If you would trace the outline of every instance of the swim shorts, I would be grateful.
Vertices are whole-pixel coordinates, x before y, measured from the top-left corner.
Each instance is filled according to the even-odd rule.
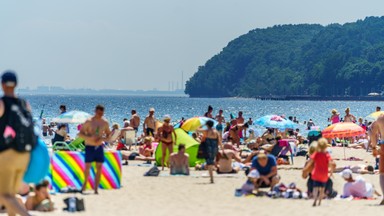
[[[104,151],[103,146],[86,146],[85,151],[85,163],[90,163],[94,162],[99,163],[103,163],[105,159],[104,158]]]
[[[17,193],[21,186],[24,174],[29,164],[30,158],[30,153],[21,153],[11,149],[0,152],[0,194],[5,194],[14,195]]]

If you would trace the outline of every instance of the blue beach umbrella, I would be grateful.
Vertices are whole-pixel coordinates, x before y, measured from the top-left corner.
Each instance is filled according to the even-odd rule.
[[[54,122],[59,123],[76,124],[80,124],[84,123],[87,119],[91,117],[92,116],[88,113],[80,111],[71,111],[62,114],[52,120]]]
[[[294,129],[296,126],[297,125],[293,122],[289,120],[283,118],[277,115],[267,115],[265,116],[260,118],[255,121],[254,124],[257,125],[268,128],[280,129],[281,130],[290,129]]]

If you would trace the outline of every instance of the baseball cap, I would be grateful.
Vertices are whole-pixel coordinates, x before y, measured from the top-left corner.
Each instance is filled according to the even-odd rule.
[[[154,108],[150,108],[149,111],[150,112],[155,112],[155,109]]]
[[[247,177],[252,178],[260,178],[260,173],[256,170],[252,170],[248,175]]]
[[[15,87],[17,84],[17,77],[15,73],[16,72],[10,71],[5,71],[2,76],[1,78],[2,82],[2,84],[4,84],[8,87]]]
[[[341,178],[348,179],[352,178],[352,176],[353,172],[349,169],[346,169],[344,170],[339,174],[343,177]]]
[[[257,155],[257,158],[260,158],[258,159],[263,158],[267,158],[267,154],[263,151],[259,151],[261,152]]]

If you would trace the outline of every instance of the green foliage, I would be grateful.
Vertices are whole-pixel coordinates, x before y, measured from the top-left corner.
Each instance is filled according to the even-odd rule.
[[[326,26],[305,24],[297,25],[280,25],[265,29],[256,29],[232,41],[219,53],[206,62],[205,66],[200,66],[192,78],[187,82],[185,93],[193,97],[232,97],[236,96],[247,97],[274,95],[320,95],[325,96],[346,95],[366,95],[370,92],[383,90],[384,72],[384,17],[369,17],[363,20],[342,25],[334,24]]]

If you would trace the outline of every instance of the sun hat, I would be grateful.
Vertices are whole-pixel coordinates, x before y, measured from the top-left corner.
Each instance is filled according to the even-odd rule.
[[[252,170],[247,176],[247,177],[252,178],[257,178],[255,179],[260,178],[260,173],[256,170]]]
[[[336,109],[332,109],[331,113],[333,114],[337,114],[338,113]]]
[[[164,122],[166,120],[171,120],[171,119],[170,115],[165,115],[163,118]]]
[[[155,109],[154,108],[150,108],[149,111],[150,112],[155,112]]]
[[[352,178],[353,173],[350,169],[346,169],[344,170],[339,174],[343,177],[341,178],[348,179]]]

